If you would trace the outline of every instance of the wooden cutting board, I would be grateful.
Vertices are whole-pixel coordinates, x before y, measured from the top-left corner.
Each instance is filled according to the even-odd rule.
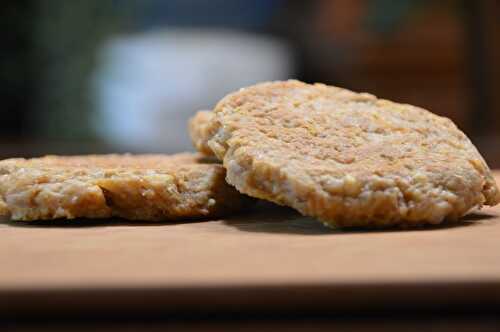
[[[469,215],[457,224],[416,230],[356,231],[331,230],[312,219],[301,216],[290,209],[263,204],[252,211],[221,220],[170,224],[139,224],[115,220],[99,221],[81,221],[35,224],[4,221],[0,223],[0,313],[9,314],[56,312],[173,312],[182,311],[197,312],[263,310],[340,310],[344,311],[409,308],[476,307],[500,306],[500,207],[484,209]]]

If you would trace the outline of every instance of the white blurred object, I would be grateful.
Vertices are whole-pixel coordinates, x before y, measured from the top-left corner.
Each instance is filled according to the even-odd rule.
[[[197,30],[175,29],[159,32],[148,33],[136,36],[113,39],[104,46],[101,61],[95,76],[95,85],[97,113],[95,124],[98,134],[108,142],[121,149],[139,152],[174,152],[192,149],[187,130],[187,120],[199,109],[211,109],[218,100],[231,91],[262,81],[287,79],[293,71],[293,60],[289,49],[286,44],[273,38],[222,30]]]

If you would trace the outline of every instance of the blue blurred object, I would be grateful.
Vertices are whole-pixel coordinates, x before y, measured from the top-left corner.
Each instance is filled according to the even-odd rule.
[[[261,34],[257,34],[229,29],[167,27],[114,38],[103,45],[99,65],[96,69],[94,80],[95,97],[97,114],[94,123],[99,135],[111,145],[130,151],[145,152],[178,152],[190,149],[192,145],[186,131],[186,124],[190,116],[200,109],[211,109],[218,100],[231,91],[262,81],[277,80],[289,78],[293,70],[293,56],[287,43],[282,40]]]

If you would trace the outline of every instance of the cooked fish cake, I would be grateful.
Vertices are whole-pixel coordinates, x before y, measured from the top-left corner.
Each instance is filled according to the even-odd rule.
[[[378,99],[372,95],[320,84],[310,85],[297,81],[263,83],[242,89],[223,98],[216,106],[212,117],[200,133],[206,133],[209,137],[202,138],[223,164],[227,172],[226,180],[242,193],[293,207],[305,215],[317,217],[328,225],[341,226],[372,226],[438,224],[445,220],[455,220],[465,214],[472,208],[497,204],[500,199],[499,191],[487,165],[472,143],[449,119],[435,115],[419,107]]]
[[[247,199],[224,181],[225,171],[220,164],[205,162],[196,154],[184,154],[172,155],[104,155],[76,156],[67,157],[53,156],[31,159],[9,159],[0,161],[0,215],[7,215],[14,220],[34,220],[64,218],[105,218],[115,216],[133,220],[156,221],[215,216],[235,211],[244,206]]]

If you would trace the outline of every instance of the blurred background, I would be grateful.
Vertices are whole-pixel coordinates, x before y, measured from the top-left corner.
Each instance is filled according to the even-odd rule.
[[[378,0],[319,0],[309,1],[275,0],[167,0],[46,0],[8,0],[1,3],[2,49],[0,64],[2,106],[0,110],[0,157],[33,156],[50,153],[66,154],[120,152],[173,152],[192,149],[186,131],[186,121],[198,109],[209,109],[228,92],[259,81],[295,78],[308,82],[321,82],[375,94],[380,97],[417,105],[453,119],[473,140],[492,167],[500,167],[500,2],[493,0],[472,1]]]

